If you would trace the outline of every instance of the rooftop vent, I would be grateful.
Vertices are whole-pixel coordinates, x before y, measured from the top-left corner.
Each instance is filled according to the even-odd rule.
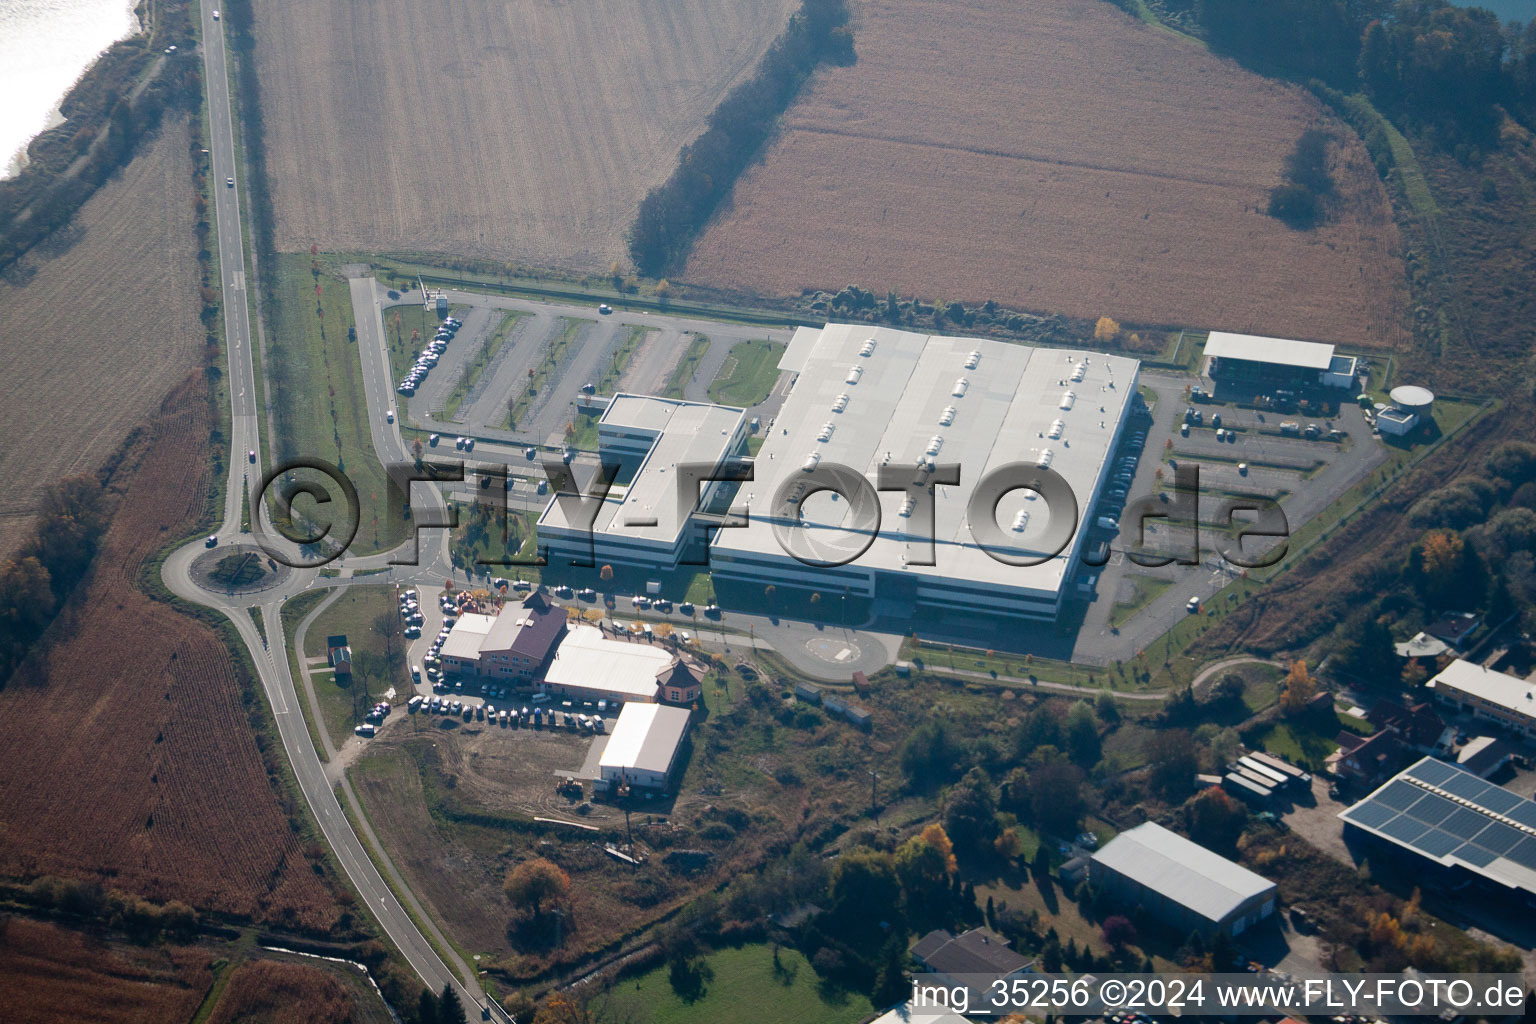
[[[948,426],[953,424],[957,411],[956,407],[949,405],[943,410],[940,417],[939,422],[941,426]]]
[[[1048,435],[1052,440],[1061,438],[1065,425],[1064,420],[1057,418],[1051,425],[1048,432]]]
[[[979,364],[981,353],[977,350],[973,350],[968,355],[964,363],[964,367],[968,370],[974,370]]]
[[[952,390],[952,395],[956,397],[963,397],[970,383],[968,378],[962,377],[956,380]]]
[[[842,393],[837,396],[832,405],[832,411],[838,414],[846,410],[850,396],[846,393]]]
[[[816,452],[812,452],[806,458],[802,465],[802,470],[806,472],[811,472],[816,468],[821,458],[820,454]]]
[[[854,366],[849,371],[845,380],[846,384],[855,385],[858,383],[863,371],[862,367]]]
[[[1073,407],[1076,397],[1075,393],[1069,389],[1063,392],[1058,407],[1063,410],[1069,410]]]
[[[1087,369],[1087,363],[1084,361],[1077,363],[1071,376],[1072,382],[1080,382],[1084,379]]]
[[[817,435],[817,440],[823,442],[828,441],[834,432],[835,426],[832,422],[826,422]]]
[[[863,357],[868,357],[872,355],[876,349],[877,343],[875,339],[871,338],[866,340],[860,348],[859,355]]]
[[[943,436],[935,435],[929,439],[925,452],[928,456],[936,456],[943,444]]]
[[[1012,528],[1014,532],[1022,532],[1026,529],[1030,515],[1028,511],[1020,509],[1015,515],[1012,524]]]
[[[1044,469],[1050,466],[1054,456],[1053,450],[1049,448],[1045,448],[1040,452],[1036,463],[1038,468]]]

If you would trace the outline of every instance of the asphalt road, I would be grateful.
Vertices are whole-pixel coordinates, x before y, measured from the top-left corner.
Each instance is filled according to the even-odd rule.
[[[231,411],[230,485],[226,492],[224,525],[220,532],[221,539],[239,534],[241,526],[242,492],[245,487],[255,488],[258,481],[251,478],[262,457],[257,407],[244,247],[241,226],[240,189],[225,186],[226,179],[238,180],[225,42],[221,24],[212,19],[210,7],[202,6],[205,78],[208,89],[209,147],[213,182],[217,249],[224,305]],[[249,461],[248,451],[257,452],[255,466]],[[235,468],[242,467],[240,479],[235,478]]]
[[[315,570],[295,571],[283,585],[264,594],[259,606],[266,636],[275,642],[270,647],[245,608],[249,598],[229,597],[201,590],[192,581],[187,569],[204,545],[196,542],[176,551],[166,562],[162,573],[170,589],[187,599],[216,608],[231,618],[252,656],[297,781],[338,862],[377,921],[426,984],[435,991],[451,983],[470,1012],[487,1004],[471,970],[460,962],[458,976],[443,962],[377,871],[342,810],[308,734],[290,670],[280,619],[282,601],[317,581]],[[206,5],[202,8],[205,76],[209,92],[210,148],[215,187],[215,213],[227,342],[231,407],[231,450],[224,519],[218,534],[221,541],[241,533],[242,492],[251,488],[253,512],[257,507],[253,469],[262,464],[239,192],[222,184],[226,179],[238,177],[223,28]],[[402,461],[405,452],[396,428],[385,420],[385,408],[370,402],[369,411],[374,443],[383,461]],[[372,344],[360,346],[365,355],[365,371],[389,378],[384,360],[382,319],[359,324],[360,332],[377,332]],[[372,299],[372,279],[360,283]],[[258,453],[255,467],[248,458],[249,451]],[[435,553],[441,555],[446,547],[446,535]],[[366,355],[377,357],[371,366]]]

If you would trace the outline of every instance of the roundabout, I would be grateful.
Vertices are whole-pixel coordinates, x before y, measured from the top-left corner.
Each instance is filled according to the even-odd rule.
[[[209,549],[195,556],[188,567],[188,574],[193,583],[205,591],[221,594],[251,594],[269,590],[284,583],[292,571],[289,567],[271,559],[259,548],[253,545],[240,544],[225,548]]]

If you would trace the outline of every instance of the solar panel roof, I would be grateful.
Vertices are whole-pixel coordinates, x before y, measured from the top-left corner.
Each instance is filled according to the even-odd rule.
[[[1523,802],[1521,797],[1501,787],[1491,785],[1481,796],[1480,801],[1483,805],[1498,813],[1507,815],[1509,811],[1518,806]]]
[[[1446,791],[1470,801],[1479,801],[1485,791],[1489,789],[1490,785],[1474,775],[1467,773],[1454,775],[1439,786]]]
[[[1488,823],[1488,817],[1468,808],[1458,807],[1454,813],[1444,822],[1440,823],[1442,828],[1469,840],[1478,834]]]
[[[1463,845],[1454,851],[1454,856],[1480,868],[1485,867],[1497,858],[1493,853],[1476,845],[1468,843]]]
[[[1418,820],[1430,825],[1437,825],[1444,821],[1456,811],[1464,809],[1445,798],[1434,794],[1426,793],[1421,799],[1408,808],[1406,813]]]
[[[1459,767],[1426,757],[1338,816],[1344,820],[1444,864],[1458,864],[1500,884],[1536,895],[1536,803],[1486,781]]]
[[[1499,822],[1492,822],[1472,840],[1477,844],[1501,856],[1506,854],[1518,844],[1523,837],[1520,832]]]
[[[1394,817],[1397,812],[1393,809],[1380,803],[1372,801],[1365,801],[1349,809],[1344,815],[1346,819],[1370,828],[1379,828]]]
[[[1401,780],[1393,780],[1369,799],[1400,811],[1405,810],[1423,796],[1424,791],[1408,782]]]
[[[1426,852],[1431,856],[1438,858],[1443,857],[1462,844],[1462,840],[1458,837],[1438,829],[1431,829],[1413,841],[1411,845]]]
[[[1529,869],[1536,870],[1536,838],[1527,837],[1505,856]]]
[[[1403,842],[1412,844],[1415,840],[1430,830],[1428,826],[1405,815],[1400,815],[1381,827],[1381,831],[1393,838]]]
[[[1410,775],[1435,786],[1439,786],[1444,782],[1458,774],[1459,770],[1446,763],[1429,759],[1424,759],[1407,770],[1404,774]]]

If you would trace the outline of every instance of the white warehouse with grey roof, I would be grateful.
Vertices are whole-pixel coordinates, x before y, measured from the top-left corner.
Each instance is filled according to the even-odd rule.
[[[1226,858],[1151,821],[1119,834],[1091,857],[1089,872],[1091,884],[1112,894],[1129,909],[1139,906],[1183,935],[1195,931],[1208,934],[1217,931],[1236,936],[1271,915],[1276,907],[1277,885]]]
[[[710,565],[717,578],[873,598],[886,614],[910,614],[918,604],[968,615],[977,612],[1053,620],[1075,579],[1090,513],[1105,486],[1111,460],[1135,401],[1139,362],[1086,350],[1047,349],[987,340],[922,334],[866,325],[832,324],[797,330],[779,366],[798,375],[755,460],[753,482],[742,484],[733,505],[749,514],[748,526],[718,530],[710,547]],[[992,512],[999,532],[987,544],[1013,560],[1034,559],[1035,565],[1010,564],[993,556],[979,544],[966,512],[979,483],[1005,466],[1021,464],[1058,473],[1075,497],[1076,509],[1057,509],[1066,543],[1052,558],[1044,548],[1053,514],[1035,491],[1019,488],[1003,493]],[[798,484],[824,466],[845,466],[875,487],[882,467],[902,468],[911,489],[879,492],[878,529],[851,515],[847,498]],[[797,539],[815,543],[841,540],[868,547],[845,565],[807,564],[790,552]],[[958,484],[935,483],[943,465],[959,466]]]

